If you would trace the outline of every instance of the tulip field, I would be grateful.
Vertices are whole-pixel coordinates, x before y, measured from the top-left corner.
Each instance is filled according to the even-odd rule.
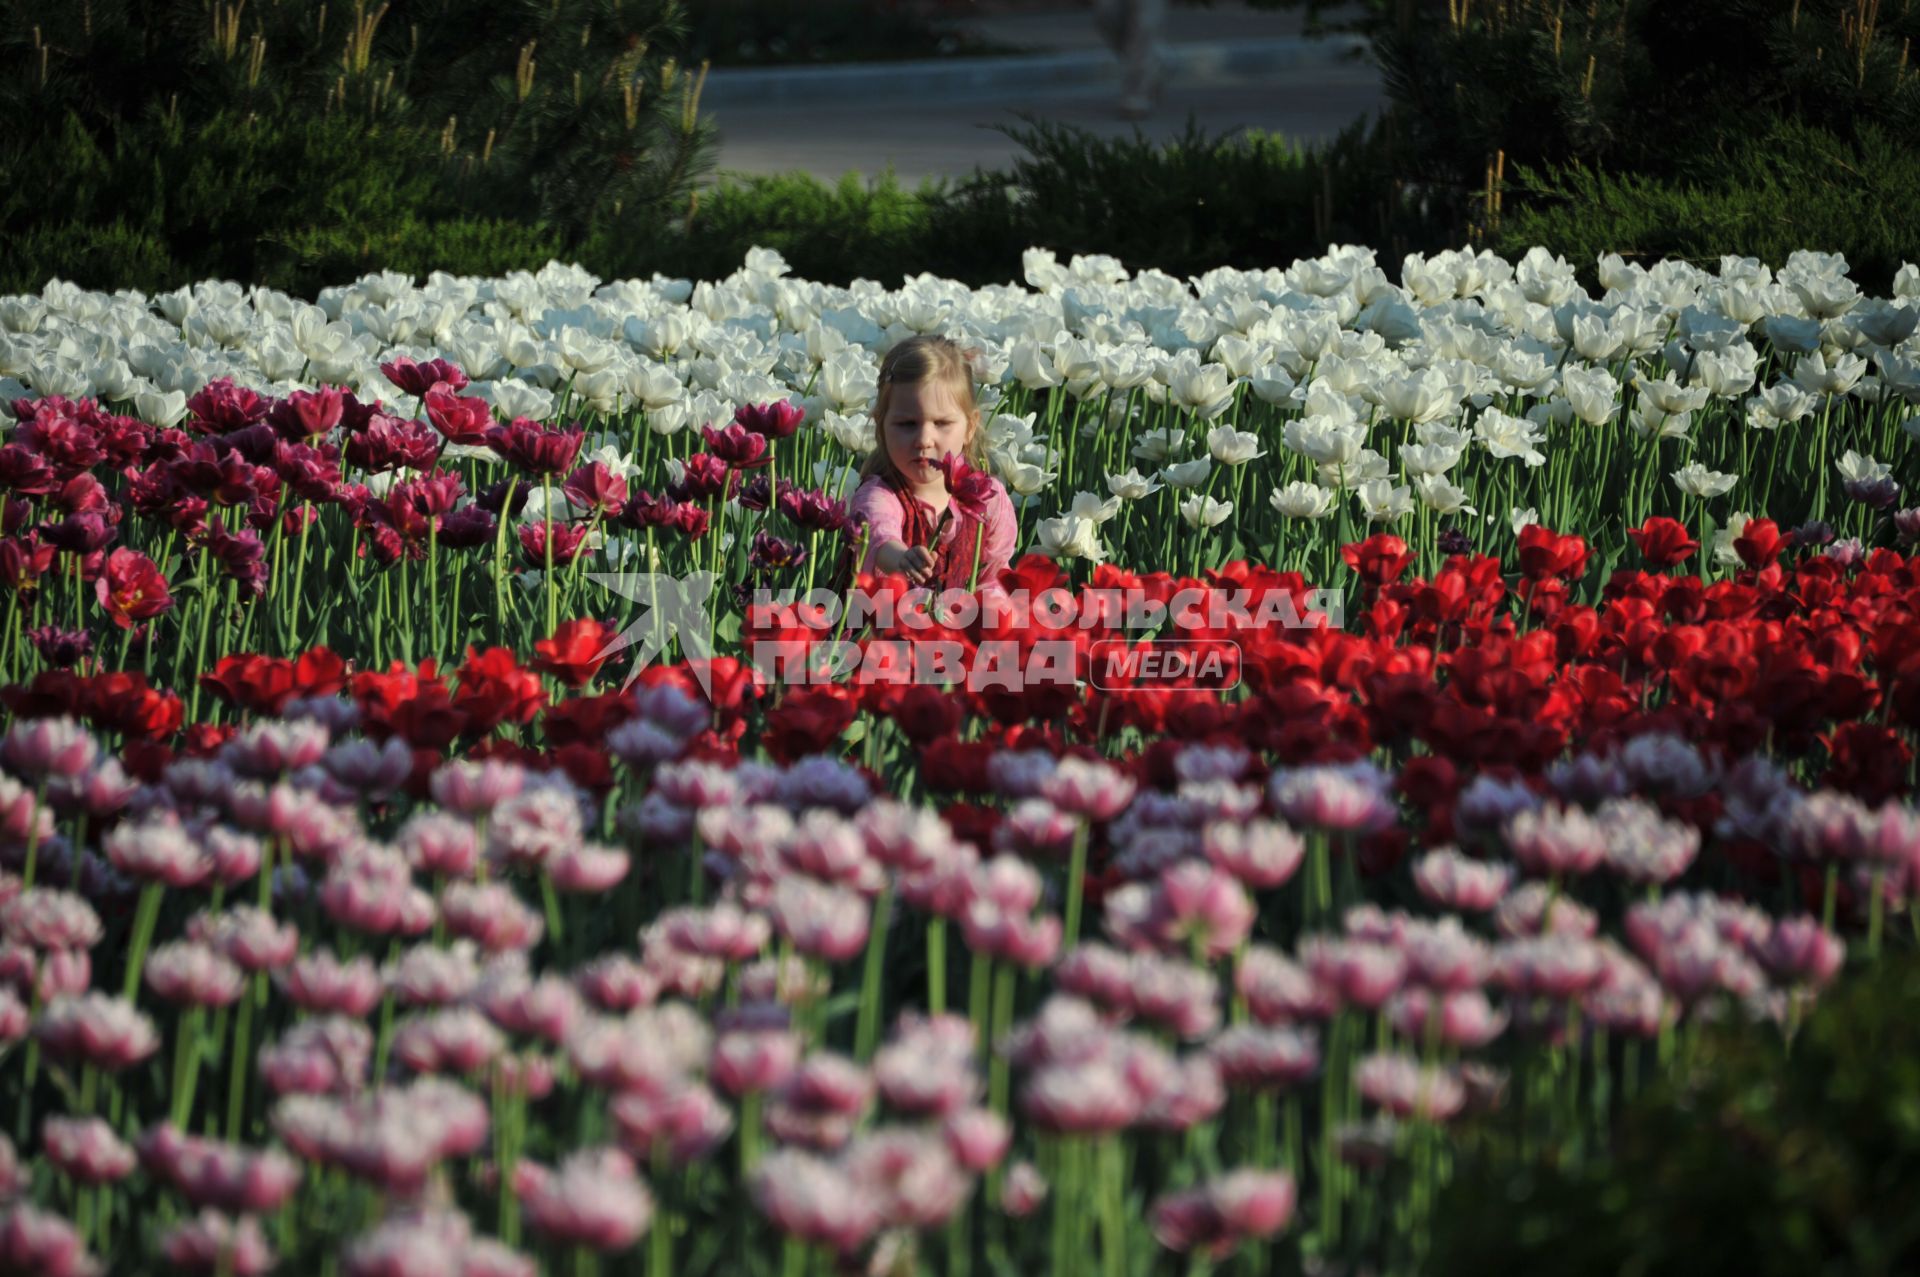
[[[1685,1075],[1705,1025],[1744,1020],[1788,1050],[1824,989],[1920,938],[1920,508],[1920,267],[1864,292],[1838,257],[1597,265],[1463,250],[1391,264],[1341,246],[1319,259],[1185,279],[1032,249],[1016,285],[809,283],[761,249],[727,280],[601,280],[562,264],[499,279],[371,275],[309,299],[213,281],[155,297],[53,284],[0,305],[0,1273],[349,1276],[1420,1273],[1462,1151],[1494,1144],[1557,1159],[1605,1158],[1617,1114],[1653,1081]],[[870,618],[837,603],[881,355],[915,333],[946,333],[972,352],[989,470],[1014,498],[1020,541],[995,610],[864,573],[850,587],[898,609]],[[936,642],[962,662],[933,675],[891,657]],[[974,678],[990,646],[1015,668]]]

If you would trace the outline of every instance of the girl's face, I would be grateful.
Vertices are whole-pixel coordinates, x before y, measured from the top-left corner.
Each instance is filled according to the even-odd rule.
[[[932,382],[918,385],[894,385],[881,433],[889,460],[908,483],[918,487],[931,487],[944,481],[934,464],[949,453],[963,455],[975,424],[946,385]]]

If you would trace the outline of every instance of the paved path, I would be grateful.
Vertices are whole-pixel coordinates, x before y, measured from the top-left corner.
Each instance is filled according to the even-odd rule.
[[[890,168],[905,184],[1009,165],[1022,150],[993,125],[1018,125],[1020,112],[1118,137],[1130,136],[1135,126],[1117,112],[1118,68],[1100,43],[1088,11],[1049,5],[1043,12],[981,17],[970,24],[1000,44],[1033,51],[1033,74],[1009,72],[1003,59],[976,84],[931,74],[920,86],[869,67],[829,70],[797,83],[744,79],[744,73],[713,73],[707,106],[720,132],[719,171],[749,174],[803,171],[830,181],[852,171],[872,178]],[[1153,113],[1137,125],[1149,138],[1169,139],[1182,133],[1190,116],[1210,135],[1253,127],[1311,143],[1328,138],[1384,102],[1377,70],[1367,62],[1338,57],[1331,45],[1301,41],[1299,14],[1260,12],[1224,3],[1210,9],[1173,8],[1166,33],[1178,70]]]

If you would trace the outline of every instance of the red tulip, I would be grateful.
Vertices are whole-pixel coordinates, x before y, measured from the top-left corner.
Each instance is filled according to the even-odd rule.
[[[1348,566],[1358,574],[1367,586],[1376,587],[1390,583],[1398,579],[1413,561],[1414,556],[1401,538],[1381,532],[1363,541],[1343,546],[1340,553]]]
[[[804,409],[789,401],[777,401],[771,403],[742,405],[736,411],[734,419],[735,423],[756,434],[764,436],[771,441],[785,438],[795,433],[805,416]]]
[[[381,373],[397,388],[406,393],[421,396],[441,386],[456,391],[467,387],[468,379],[462,370],[442,358],[419,363],[406,356],[379,365]]]
[[[961,456],[948,454],[935,464],[945,478],[951,502],[951,508],[955,513],[976,519],[983,519],[994,492],[994,482],[991,476],[970,466]]]
[[[1540,525],[1524,526],[1519,535],[1519,555],[1522,574],[1530,580],[1577,577],[1586,569],[1587,545],[1582,537],[1557,533]]]
[[[424,397],[424,406],[429,422],[452,444],[468,446],[483,446],[487,443],[486,431],[495,424],[491,408],[487,401],[474,397],[460,397],[451,387],[440,385],[429,390]]]
[[[96,598],[120,629],[131,629],[136,621],[146,620],[166,612],[172,605],[166,579],[147,555],[121,547],[108,555],[104,570],[95,583]]]
[[[573,689],[583,686],[593,678],[608,658],[605,649],[613,632],[598,620],[583,618],[563,622],[550,637],[536,642],[533,668],[552,675]]]
[[[1734,542],[1734,547],[1745,566],[1754,569],[1763,568],[1776,561],[1785,547],[1786,537],[1772,519],[1756,518],[1748,521]]]
[[[1699,543],[1693,539],[1684,525],[1670,518],[1655,516],[1649,518],[1638,528],[1628,530],[1627,534],[1632,540],[1649,566],[1656,569],[1670,568],[1684,561],[1699,549]]]

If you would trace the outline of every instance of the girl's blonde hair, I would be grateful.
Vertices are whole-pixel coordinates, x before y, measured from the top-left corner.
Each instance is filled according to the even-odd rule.
[[[972,424],[962,455],[969,466],[985,470],[987,463],[985,440],[975,388],[975,355],[944,335],[924,334],[905,339],[891,348],[883,358],[877,380],[877,392],[872,411],[875,447],[861,468],[861,478],[896,475],[884,439],[884,425],[896,385],[922,386],[931,383],[945,385]]]

